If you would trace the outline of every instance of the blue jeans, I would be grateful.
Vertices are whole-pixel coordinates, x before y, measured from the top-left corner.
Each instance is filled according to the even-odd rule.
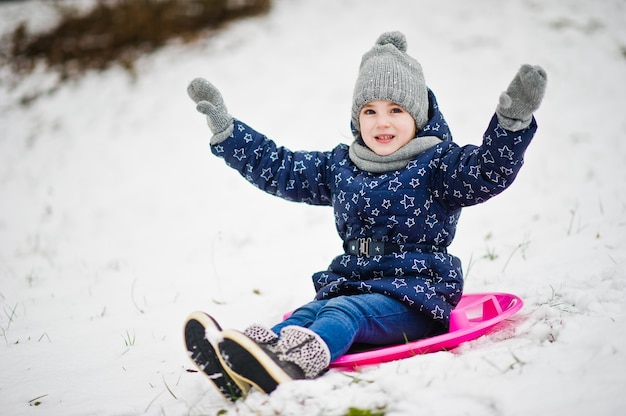
[[[411,309],[401,302],[385,295],[373,293],[348,296],[341,296],[329,299],[312,301],[295,310],[291,316],[271,329],[278,334],[282,328],[289,325],[295,325],[308,328],[320,336],[327,344],[331,354],[331,362],[347,352],[354,343],[381,345],[403,343],[409,340],[414,340],[443,332],[441,326],[429,317]]]

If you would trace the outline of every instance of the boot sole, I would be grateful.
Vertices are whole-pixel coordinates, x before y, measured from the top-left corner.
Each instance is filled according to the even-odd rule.
[[[189,356],[197,368],[205,374],[219,392],[225,399],[233,402],[244,397],[249,390],[250,386],[242,380],[238,379],[236,375],[231,373],[228,367],[224,365],[220,359],[220,355],[216,349],[206,338],[206,327],[212,327],[218,331],[222,331],[220,325],[210,316],[202,312],[194,312],[188,317],[184,326],[184,337]]]
[[[268,394],[275,390],[279,384],[285,383],[303,377],[297,374],[290,375],[277,363],[277,359],[268,351],[239,331],[231,330],[224,330],[222,333],[224,340],[219,344],[220,358],[222,365],[229,367],[232,372],[239,378],[252,385],[264,393]]]

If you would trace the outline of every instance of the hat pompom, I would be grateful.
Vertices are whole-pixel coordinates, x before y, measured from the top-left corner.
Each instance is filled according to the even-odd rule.
[[[396,31],[392,32],[387,32],[380,35],[376,42],[377,45],[381,45],[391,44],[395,47],[402,52],[407,52],[407,43],[405,35],[403,33]]]

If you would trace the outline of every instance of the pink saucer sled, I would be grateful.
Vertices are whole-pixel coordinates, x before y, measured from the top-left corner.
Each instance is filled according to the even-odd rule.
[[[406,343],[379,348],[362,352],[347,353],[330,364],[330,368],[334,368],[342,370],[353,370],[359,367],[408,358],[417,355],[452,349],[460,344],[477,338],[486,333],[497,324],[517,313],[523,306],[523,300],[515,295],[504,293],[476,293],[472,294],[464,294],[458,305],[451,313],[449,333]]]

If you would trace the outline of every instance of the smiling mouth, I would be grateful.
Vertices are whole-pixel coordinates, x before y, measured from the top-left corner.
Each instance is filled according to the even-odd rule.
[[[396,137],[393,135],[378,135],[374,138],[379,142],[388,142],[394,139]]]

